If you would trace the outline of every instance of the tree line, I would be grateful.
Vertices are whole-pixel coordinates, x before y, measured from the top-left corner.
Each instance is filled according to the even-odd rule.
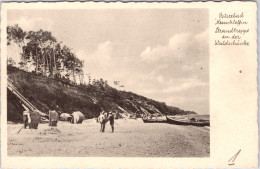
[[[20,62],[18,64],[21,69],[34,72],[34,73],[49,77],[56,78],[63,78],[68,79],[72,78],[72,82],[76,83],[76,77],[78,77],[80,84],[83,84],[84,74],[82,69],[84,62],[77,58],[76,56],[68,46],[64,45],[54,37],[50,31],[45,31],[41,29],[37,31],[29,31],[27,32],[17,25],[12,26],[7,26],[7,45],[11,46],[14,45],[18,46],[18,53],[20,58]],[[12,58],[8,57],[8,64],[15,64]],[[29,65],[32,65],[34,70],[28,70]]]
[[[36,74],[54,78],[62,79],[75,84],[79,84],[84,85],[84,73],[83,71],[84,61],[77,58],[77,57],[68,46],[64,45],[54,37],[50,31],[45,31],[41,29],[37,31],[30,31],[26,32],[17,24],[13,26],[7,26],[7,46],[14,46],[19,47],[15,57],[20,57],[18,65],[12,58],[8,56],[7,64],[12,66],[17,65],[21,69],[27,71],[32,72]],[[91,84],[95,86],[107,86],[108,84],[107,80],[99,79],[92,79],[89,73],[88,76],[88,84]],[[119,89],[125,87],[118,81],[114,81],[114,86]],[[32,70],[28,68],[32,66]],[[76,76],[78,80],[78,83],[76,81]]]

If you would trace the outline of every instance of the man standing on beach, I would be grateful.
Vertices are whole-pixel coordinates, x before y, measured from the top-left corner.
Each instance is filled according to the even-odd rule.
[[[113,112],[109,112],[109,119],[112,130],[112,134],[114,131],[114,117],[112,113]]]
[[[108,112],[102,111],[100,114],[99,118],[98,116],[98,121],[100,122],[101,126],[101,132],[105,132],[105,125],[108,120]]]
[[[103,111],[103,114],[104,118],[103,116],[102,127],[102,132],[105,132],[105,126],[108,119],[108,112]]]
[[[100,117],[99,115],[98,120],[101,125],[100,132],[104,132],[104,128],[105,130],[104,126],[105,116],[104,118],[104,114],[103,110],[100,114]]]

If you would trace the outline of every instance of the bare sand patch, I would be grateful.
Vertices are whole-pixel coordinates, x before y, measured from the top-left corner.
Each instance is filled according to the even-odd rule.
[[[39,156],[43,157],[47,156],[68,157],[81,157],[85,156],[92,157],[171,157],[209,157],[210,153],[210,134],[209,127],[181,126],[164,123],[144,123],[140,120],[115,120],[115,132],[111,134],[111,127],[107,122],[105,133],[100,133],[100,124],[93,120],[86,120],[81,124],[73,124],[66,122],[59,122],[57,127],[49,127],[48,124],[40,124],[38,130],[30,129],[22,129],[18,135],[17,132],[22,126],[22,124],[8,124],[8,156]]]

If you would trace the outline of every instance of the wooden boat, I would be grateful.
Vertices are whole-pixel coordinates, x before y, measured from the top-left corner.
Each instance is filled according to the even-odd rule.
[[[166,123],[166,120],[164,119],[143,119],[145,118],[142,119],[144,123]]]
[[[189,119],[185,118],[180,118],[170,117],[166,116],[167,122],[167,123],[179,125],[187,125],[202,126],[200,127],[206,126],[210,126],[210,124],[209,120],[196,120],[193,118]]]

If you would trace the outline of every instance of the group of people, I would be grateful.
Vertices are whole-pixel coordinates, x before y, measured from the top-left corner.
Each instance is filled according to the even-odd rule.
[[[99,118],[98,116],[98,121],[101,125],[100,132],[105,132],[105,126],[108,121],[109,121],[111,126],[112,132],[113,134],[114,130],[114,116],[112,112],[110,111],[109,113],[104,111],[103,110],[100,114]]]

